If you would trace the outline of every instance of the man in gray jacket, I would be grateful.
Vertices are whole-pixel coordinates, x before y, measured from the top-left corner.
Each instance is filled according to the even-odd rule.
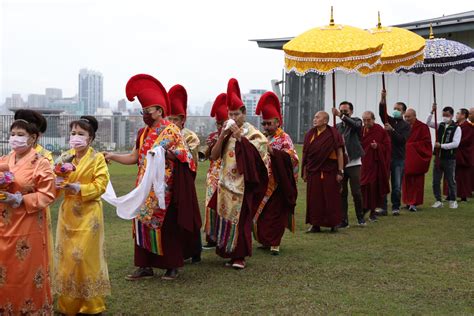
[[[344,170],[344,176],[342,182],[342,192],[341,196],[342,200],[343,218],[340,228],[345,228],[349,227],[348,212],[348,183],[349,181],[354,204],[355,211],[359,226],[364,226],[365,224],[364,216],[362,206],[362,197],[360,183],[361,157],[365,154],[360,142],[362,127],[362,120],[356,117],[352,117],[353,113],[353,104],[347,101],[342,101],[339,106],[339,110],[333,107],[333,115],[339,117],[343,121],[336,125],[338,131],[343,136],[349,161]]]

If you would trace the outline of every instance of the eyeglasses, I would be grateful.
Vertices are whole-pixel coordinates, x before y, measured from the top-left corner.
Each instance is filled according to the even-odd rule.
[[[262,121],[261,124],[263,126],[267,126],[268,124],[268,126],[272,125],[272,122],[268,122]]]
[[[150,108],[145,108],[142,110],[140,112],[141,115],[147,114],[151,114],[157,111],[157,108],[155,107],[148,107]]]

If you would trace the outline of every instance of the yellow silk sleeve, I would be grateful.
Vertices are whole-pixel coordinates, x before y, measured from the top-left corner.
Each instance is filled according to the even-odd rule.
[[[105,191],[109,180],[109,174],[107,165],[104,157],[101,153],[96,156],[96,161],[93,176],[93,180],[89,183],[80,185],[80,191],[82,199],[85,202],[96,199],[100,198]]]

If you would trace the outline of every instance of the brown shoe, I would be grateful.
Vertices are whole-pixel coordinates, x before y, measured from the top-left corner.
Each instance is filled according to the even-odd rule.
[[[154,277],[154,274],[153,269],[148,267],[149,268],[146,268],[140,267],[136,269],[133,274],[130,274],[125,277],[126,280],[133,281],[144,279],[149,279]]]

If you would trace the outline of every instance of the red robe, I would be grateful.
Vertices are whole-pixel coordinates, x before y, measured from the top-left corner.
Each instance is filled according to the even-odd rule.
[[[335,227],[341,223],[342,219],[341,192],[341,184],[337,182],[338,164],[337,159],[331,159],[330,156],[339,148],[344,147],[344,143],[342,137],[334,127],[328,126],[321,134],[317,135],[317,129],[313,128],[306,132],[303,149],[303,156],[302,169],[303,175],[306,169],[307,185],[307,198],[306,223],[316,226],[331,227]]]
[[[366,210],[374,210],[379,207],[382,207],[385,195],[390,192],[389,184],[391,153],[391,143],[390,138],[385,130],[380,125],[376,124],[370,129],[364,127],[362,140],[362,144],[365,154],[362,158],[361,175],[361,188],[363,199],[363,208]],[[372,148],[371,144],[374,140],[377,144],[377,148]]]
[[[237,244],[235,248],[232,252],[227,252],[225,248],[216,247],[216,252],[221,258],[242,259],[252,255],[252,227],[253,219],[258,207],[264,196],[267,188],[268,176],[266,167],[256,147],[243,136],[240,142],[236,142],[235,151],[238,172],[244,176],[245,186],[243,202],[239,219]],[[213,209],[217,209],[217,189],[207,206]]]
[[[402,200],[405,205],[422,205],[424,198],[424,185],[425,175],[429,169],[432,156],[432,148],[431,135],[428,126],[417,119],[412,126],[410,134],[406,144],[406,155],[404,173],[402,184]]]
[[[287,227],[291,230],[292,228],[289,224],[292,213],[293,215],[296,204],[297,192],[296,181],[293,172],[294,168],[289,154],[282,150],[273,149],[273,153],[271,156],[271,165],[273,177],[278,185],[276,189],[272,194],[266,203],[264,208],[258,219],[257,240],[264,246],[279,246],[282,238]]]
[[[474,165],[474,126],[466,120],[460,127],[462,131],[462,136],[461,141],[457,149],[456,154],[456,172],[457,194],[459,198],[465,199],[472,196],[471,172]]]

